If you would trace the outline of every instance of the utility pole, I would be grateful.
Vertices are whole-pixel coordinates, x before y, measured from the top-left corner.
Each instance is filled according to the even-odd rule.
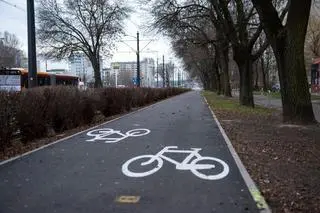
[[[140,57],[139,42],[139,32],[137,32],[137,87],[140,87]]]
[[[163,79],[163,89],[165,86],[165,71],[164,58],[164,54],[163,57],[163,64],[161,65],[163,65],[162,69]]]
[[[175,87],[175,71],[174,62],[173,65],[173,87]]]
[[[158,79],[159,71],[158,73],[159,68],[158,70],[159,66],[158,68],[158,56],[157,58],[157,67],[156,65],[157,69],[157,72],[156,70],[157,76],[157,89],[159,87],[158,82],[159,84]]]
[[[178,87],[180,87],[180,70],[178,70]]]
[[[34,5],[34,0],[27,0],[27,13],[28,33],[28,86],[29,88],[36,87],[37,85],[37,70],[36,53],[36,49],[35,30],[35,24]]]

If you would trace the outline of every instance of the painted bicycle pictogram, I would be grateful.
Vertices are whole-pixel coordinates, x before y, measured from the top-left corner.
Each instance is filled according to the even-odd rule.
[[[165,160],[176,165],[176,170],[190,170],[193,174],[202,179],[211,180],[216,180],[221,179],[227,176],[229,172],[229,166],[222,160],[217,158],[205,156],[202,156],[198,153],[203,149],[199,148],[192,148],[189,150],[178,150],[176,146],[166,146],[161,151],[154,155],[145,155],[137,156],[125,162],[122,167],[122,171],[126,176],[133,177],[144,177],[152,174],[160,170],[163,165],[164,160]],[[135,162],[136,164],[139,160],[140,164],[141,168],[142,167],[150,165],[156,161],[155,167],[148,170],[144,172],[135,172],[129,169],[129,166]],[[189,154],[181,163],[169,157],[164,155],[166,153],[187,153]],[[217,169],[216,174],[207,175],[201,171],[212,169],[216,169],[217,165],[219,165],[218,171]],[[208,164],[201,164],[200,161],[212,161]]]
[[[104,141],[104,143],[116,143],[125,139],[129,137],[137,137],[146,135],[150,133],[150,130],[146,129],[133,129],[125,133],[121,133],[121,131],[112,129],[110,128],[104,128],[102,129],[96,129],[88,132],[87,135],[87,136],[94,137],[94,138],[86,140],[86,141],[91,142],[100,141]]]

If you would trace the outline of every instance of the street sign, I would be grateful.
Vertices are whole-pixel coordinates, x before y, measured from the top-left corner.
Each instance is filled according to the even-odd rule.
[[[18,70],[0,70],[0,91],[21,91],[21,76]]]
[[[113,69],[119,69],[120,68],[120,64],[116,62],[117,63],[113,63],[112,65]]]

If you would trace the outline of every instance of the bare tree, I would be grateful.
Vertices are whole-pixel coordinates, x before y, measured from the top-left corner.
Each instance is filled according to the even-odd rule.
[[[228,57],[229,47],[227,39],[223,36],[217,37],[215,26],[210,19],[210,14],[211,10],[208,3],[205,1],[190,0],[177,2],[172,0],[163,0],[161,1],[155,1],[152,5],[153,27],[158,29],[158,31],[170,37],[173,42],[178,48],[174,48],[181,54],[177,54],[185,61],[190,72],[198,75],[206,89],[216,90],[217,88],[219,93],[223,90],[225,96],[231,96],[231,90],[229,78],[228,61]],[[194,55],[195,51],[199,54],[200,58]],[[224,78],[219,78],[221,74]],[[223,79],[223,84],[219,81]],[[196,64],[192,65],[191,66],[191,62]],[[181,44],[182,46],[177,45],[177,44]],[[220,66],[214,66],[218,64]]]
[[[10,67],[21,66],[18,59],[22,57],[23,57],[23,52],[20,50],[19,45],[20,45],[17,36],[6,31],[2,33],[0,31],[0,67]]]
[[[307,74],[310,75],[311,73],[307,71],[310,71],[311,64],[312,64],[314,59],[320,57],[320,26],[319,5],[319,1],[314,1],[314,4],[312,5],[308,26],[305,43],[305,59]]]
[[[311,15],[310,18],[309,22],[308,27],[305,44],[306,46],[306,51],[310,52],[313,58],[314,57],[319,57],[320,55],[320,17],[313,15]]]
[[[278,71],[281,88],[283,111],[283,116],[285,121],[309,123],[315,122],[315,118],[313,112],[305,68],[304,49],[305,40],[310,12],[311,4],[312,0],[297,0],[283,1],[285,6],[280,12],[271,0],[252,0],[253,3],[259,14],[260,19],[262,23],[268,39],[270,42],[276,57],[278,67]],[[282,15],[286,17],[285,21],[280,20]]]
[[[102,87],[100,68],[100,58],[102,53],[107,54],[113,47],[117,38],[123,33],[123,20],[128,17],[130,10],[126,5],[124,1],[100,0],[66,0],[62,3],[58,0],[39,0],[38,17],[39,26],[37,32],[43,53],[48,57],[57,59],[61,59],[68,56],[75,51],[80,51],[84,52],[91,62],[94,72],[95,83],[94,84],[95,87]]]

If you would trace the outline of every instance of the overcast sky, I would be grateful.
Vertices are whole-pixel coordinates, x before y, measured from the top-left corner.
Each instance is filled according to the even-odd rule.
[[[154,40],[149,44],[141,54],[141,60],[145,57],[151,57],[155,59],[158,55],[159,60],[162,59],[162,55],[164,54],[167,61],[170,57],[175,61],[173,54],[170,48],[170,44],[168,40],[160,35],[146,35],[142,32],[145,30],[141,27],[146,19],[146,15],[140,10],[135,8],[140,8],[138,5],[134,4],[135,0],[130,0],[131,4],[135,9],[137,11],[131,15],[130,20],[125,21],[126,25],[125,30],[126,34],[133,36],[136,36],[137,31],[141,32],[140,33],[140,40],[141,38],[140,47],[141,49],[148,44],[150,40]],[[21,47],[27,55],[27,21],[26,4],[26,0],[3,0],[9,2],[14,5],[16,5],[16,7],[7,4],[0,0],[0,32],[6,31],[13,33],[18,37],[21,43]],[[114,54],[112,59],[109,58],[107,61],[136,61],[136,55],[130,47],[136,50],[136,41],[129,41],[135,39],[131,37],[124,37],[123,39],[126,44],[122,43],[121,42],[117,44],[117,49],[112,53]],[[63,62],[48,62],[48,69],[57,68],[67,68],[67,63]],[[41,61],[41,69],[45,69],[45,65],[44,61]],[[108,63],[105,63],[103,67],[108,66]],[[155,52],[151,53],[147,52],[158,51],[158,53]]]

